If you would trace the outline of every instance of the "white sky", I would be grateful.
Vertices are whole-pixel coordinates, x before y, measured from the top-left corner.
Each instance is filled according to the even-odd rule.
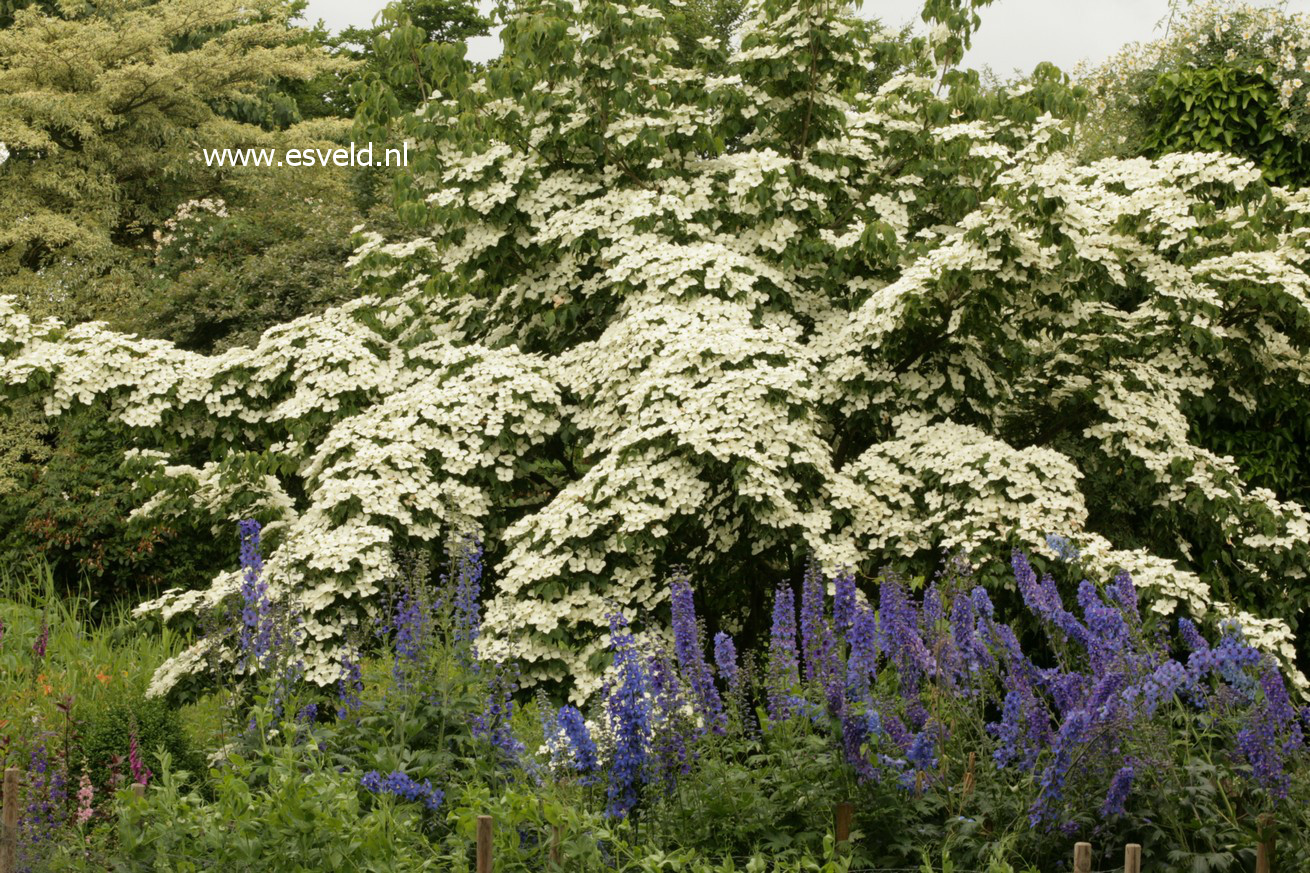
[[[983,25],[965,62],[974,66],[990,66],[999,74],[1008,74],[1017,69],[1027,73],[1040,61],[1049,60],[1067,71],[1084,58],[1098,63],[1127,42],[1148,40],[1158,34],[1156,28],[1168,14],[1169,0],[997,0],[982,12]],[[351,25],[367,25],[387,0],[309,0],[306,16],[309,20],[322,19],[334,30]],[[865,0],[862,12],[895,25],[917,19],[923,0]],[[470,58],[485,59],[499,53],[499,41],[494,37],[475,39],[470,46]],[[1285,4],[1290,11],[1310,12],[1310,0],[1290,0]],[[1262,5],[1281,5],[1273,1]]]

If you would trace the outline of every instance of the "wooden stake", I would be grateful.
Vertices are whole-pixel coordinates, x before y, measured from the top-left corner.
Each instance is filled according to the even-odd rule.
[[[0,815],[0,873],[13,873],[16,869],[16,850],[18,831],[19,795],[19,769],[10,767],[4,771],[3,786],[3,809]]]
[[[145,791],[146,786],[140,783],[136,783],[132,785],[132,792],[135,799],[140,800],[144,799]]]
[[[555,824],[552,828],[551,840],[549,852],[549,859],[553,869],[559,869],[562,862],[562,827]]]
[[[971,751],[968,756],[968,763],[963,785],[962,794],[964,798],[968,798],[971,794],[975,786],[975,776],[976,752]]]
[[[493,821],[491,816],[481,815],[477,819],[476,854],[476,873],[492,873],[492,843]]]
[[[1140,844],[1126,844],[1124,852],[1124,873],[1141,873],[1141,848]]]
[[[1074,873],[1091,873],[1091,863],[1092,847],[1090,843],[1084,842],[1075,843],[1073,869]]]
[[[841,802],[834,805],[834,829],[836,850],[840,853],[849,850],[851,826],[853,815],[853,804],[849,802]]]

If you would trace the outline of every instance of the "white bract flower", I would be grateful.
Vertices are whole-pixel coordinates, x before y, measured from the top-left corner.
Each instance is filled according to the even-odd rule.
[[[141,513],[202,512],[220,526],[255,510],[267,524],[269,591],[302,614],[307,677],[334,681],[343,637],[370,617],[396,568],[396,548],[477,533],[492,559],[482,656],[518,659],[524,682],[570,681],[579,697],[599,688],[609,613],[617,607],[636,620],[666,597],[665,572],[682,563],[717,602],[749,609],[806,554],[828,569],[936,559],[944,547],[996,562],[1014,545],[1042,552],[1052,532],[1074,539],[1091,578],[1129,569],[1153,610],[1239,619],[1252,637],[1290,665],[1291,632],[1274,614],[1310,571],[1310,518],[1302,506],[1249,486],[1235,462],[1195,444],[1190,416],[1199,401],[1251,408],[1276,387],[1310,385],[1308,195],[1265,187],[1255,166],[1217,153],[1080,164],[1062,150],[1069,132],[1059,119],[946,121],[927,70],[904,70],[872,94],[861,91],[878,33],[827,4],[760,3],[735,54],[714,74],[677,68],[659,14],[583,0],[560,6],[561,37],[548,62],[510,53],[465,93],[430,103],[407,132],[431,162],[415,179],[430,225],[406,243],[368,234],[352,260],[363,286],[358,300],[269,330],[257,345],[207,357],[93,326],[34,321],[0,298],[0,382],[10,393],[40,392],[50,415],[102,397],[142,451],[132,458],[160,491]],[[170,592],[141,609],[168,618],[232,596],[240,580],[228,569],[204,592]],[[1210,586],[1215,570],[1196,561],[1218,538],[1242,572],[1248,598],[1222,603]],[[156,693],[206,664],[197,649],[163,665],[151,688]],[[1159,535],[1123,542],[1122,502]],[[197,468],[170,460],[165,444],[216,460]]]

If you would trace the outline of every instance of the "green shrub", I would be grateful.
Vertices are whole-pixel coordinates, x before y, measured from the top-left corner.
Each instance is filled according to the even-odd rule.
[[[130,778],[127,759],[133,729],[135,728],[142,763],[154,773],[162,772],[160,751],[165,751],[176,767],[194,774],[201,772],[203,764],[188,738],[177,711],[158,698],[137,698],[122,702],[116,702],[91,711],[84,724],[80,746],[94,784],[99,788],[108,785],[115,767],[124,781]],[[123,759],[115,766],[115,756]]]

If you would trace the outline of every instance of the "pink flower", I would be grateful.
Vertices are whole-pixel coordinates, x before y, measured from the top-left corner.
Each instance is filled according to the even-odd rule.
[[[81,776],[77,795],[78,807],[76,814],[76,820],[79,825],[84,824],[92,818],[94,814],[93,804],[94,798],[94,789],[88,774],[84,771]]]
[[[130,735],[128,761],[134,782],[143,786],[147,785],[152,774],[149,768],[145,767],[140,757],[136,730],[133,726]]]

